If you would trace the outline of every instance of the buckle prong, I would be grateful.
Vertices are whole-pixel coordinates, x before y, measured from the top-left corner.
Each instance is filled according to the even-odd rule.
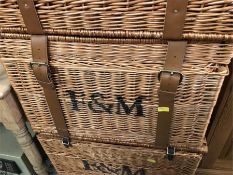
[[[43,62],[37,62],[34,61],[30,62],[30,64],[31,68],[36,65],[39,66],[44,66],[49,67],[49,65],[47,63]]]

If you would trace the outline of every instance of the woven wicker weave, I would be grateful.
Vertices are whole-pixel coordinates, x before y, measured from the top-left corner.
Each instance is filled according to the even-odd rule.
[[[45,135],[39,134],[38,137],[39,140],[59,174],[63,175],[67,174],[80,175],[128,175],[136,174],[138,170],[138,175],[176,175],[193,175],[202,157],[201,153],[189,153],[182,151],[177,151],[173,161],[169,161],[164,154],[165,150],[156,150],[147,148],[137,147],[121,146],[108,144],[104,144],[91,142],[80,142],[73,139],[72,146],[68,149],[60,144],[60,140],[50,135]],[[85,165],[84,167],[83,161],[88,163],[91,170],[85,170]],[[128,173],[122,173],[123,169],[127,169],[131,171],[132,174]],[[144,169],[144,174],[142,172]]]
[[[91,39],[68,37],[57,37],[53,36],[49,38],[50,63],[57,91],[65,117],[68,128],[72,136],[78,138],[83,138],[100,142],[114,143],[118,143],[130,145],[138,145],[150,147],[155,144],[158,99],[157,92],[159,85],[158,76],[158,72],[163,69],[167,45],[153,40],[123,40]],[[175,102],[175,113],[171,130],[171,144],[183,147],[198,147],[202,145],[206,129],[224,77],[228,72],[227,66],[233,53],[233,45],[212,43],[208,44],[201,43],[199,44],[188,44],[182,72],[184,76],[182,83],[179,87]],[[56,133],[55,126],[46,103],[42,88],[38,83],[30,67],[30,63],[32,60],[30,42],[28,35],[14,35],[2,34],[0,41],[0,56],[8,72],[9,78],[19,97],[26,114],[30,121],[34,130],[39,132]],[[127,105],[131,106],[137,97],[143,96],[142,104],[144,116],[136,116],[136,108],[134,108],[128,116],[121,107],[120,114],[117,114],[117,96],[121,96]],[[93,112],[88,104],[91,100],[91,95],[101,93],[104,98],[102,101],[106,107],[110,104],[113,104],[112,115],[107,112]],[[70,89],[76,95],[76,99],[72,99],[68,92]],[[75,108],[75,101],[78,102],[78,112]],[[94,109],[103,111],[102,108],[94,106]]]
[[[122,35],[124,37],[144,37],[151,36],[156,37],[158,35],[151,33],[133,33],[136,31],[159,32],[160,36],[162,34],[164,23],[166,7],[166,0],[106,0],[102,1],[90,0],[81,1],[65,0],[51,0],[47,1],[41,0],[35,0],[35,2],[40,20],[45,31],[51,34],[54,33],[58,34],[92,36],[96,35],[109,37]],[[233,9],[232,0],[189,0],[187,14],[184,29],[184,37],[193,38],[229,38],[233,39],[233,36],[225,36],[228,35],[233,34],[233,21],[232,17]],[[3,32],[26,32],[24,23],[17,5],[17,0],[0,0],[0,27]],[[131,31],[131,33],[124,33],[124,31]]]

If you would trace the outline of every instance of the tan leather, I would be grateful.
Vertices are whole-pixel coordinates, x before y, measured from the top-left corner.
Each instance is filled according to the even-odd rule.
[[[177,40],[182,38],[183,29],[185,21],[186,13],[187,12],[188,0],[167,0],[166,14],[165,19],[164,29],[163,36],[164,39]]]
[[[48,61],[47,40],[47,36],[43,35],[32,35],[31,37],[32,55],[33,57],[32,68],[37,79],[39,83],[43,88],[47,103],[49,107],[54,122],[59,135],[68,139],[69,135],[63,115],[57,95],[55,87],[52,80],[51,73],[49,69]]]
[[[183,30],[187,9],[188,4],[188,0],[167,0],[167,4],[166,11],[164,27],[163,38],[168,40],[168,47],[164,69],[159,75],[160,87],[158,91],[159,103],[159,108],[165,109],[167,110],[158,110],[157,128],[156,139],[156,146],[162,148],[169,146],[169,140],[172,120],[174,109],[174,101],[176,94],[177,89],[179,85],[182,80],[182,76],[180,73],[185,55],[185,53],[187,42],[185,41],[171,41],[174,40],[181,40],[182,38]]]
[[[48,60],[48,55],[47,36],[43,35],[32,35],[31,38],[31,45],[33,60],[32,64],[34,73],[38,81],[42,83],[47,83],[51,84],[52,83],[49,71]]]
[[[169,111],[158,112],[157,128],[156,139],[156,143],[157,147],[163,148],[168,146],[169,144],[169,140],[171,124],[174,110],[174,101],[177,89],[180,83],[182,76],[179,72],[181,71],[182,67],[183,60],[184,60],[187,42],[185,41],[169,41],[168,43],[168,47],[164,69],[164,73],[163,70],[160,75],[160,87],[158,91],[159,103],[159,107],[168,107]]]
[[[19,8],[20,8],[21,13],[23,17],[24,22],[26,26],[28,33],[33,34],[44,34],[40,21],[38,17],[34,3],[34,1],[32,0],[17,0]]]
[[[31,39],[31,45],[33,61],[31,64],[34,74],[37,79],[39,83],[43,88],[45,97],[51,113],[55,125],[59,135],[62,137],[65,145],[68,146],[69,142],[69,135],[67,127],[65,121],[64,117],[56,91],[55,87],[52,80],[49,64],[48,45],[48,41],[47,37],[44,33],[39,20],[33,0],[18,0],[18,4],[26,26],[29,33],[32,34]]]

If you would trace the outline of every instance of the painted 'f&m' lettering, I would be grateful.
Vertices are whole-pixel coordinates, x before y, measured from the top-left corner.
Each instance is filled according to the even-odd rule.
[[[140,169],[133,173],[129,167],[127,166],[123,166],[122,169],[122,175],[145,175],[145,173],[144,169]]]
[[[136,116],[143,116],[142,98],[143,97],[137,97],[135,100],[135,101],[131,107],[128,106],[125,102],[123,98],[124,97],[118,96],[117,97],[117,102],[118,100],[117,107],[117,112],[115,113],[120,114],[121,114],[120,110],[121,106],[123,108],[125,113],[128,115],[132,112],[132,111],[136,106]]]
[[[111,173],[111,174],[113,173],[117,175],[146,175],[146,174],[143,168],[136,170],[138,171],[133,172],[130,167],[126,166],[123,166],[125,165],[116,168],[114,165],[114,167],[110,165],[106,165],[102,163],[98,163],[94,162],[95,163],[90,163],[86,160],[82,160],[84,166],[84,170],[91,171],[93,171],[105,173]]]
[[[91,100],[93,101],[89,101],[88,104],[89,109],[96,113],[99,113],[106,112],[110,114],[112,114],[112,112],[113,104],[106,104],[106,105],[102,103],[101,103],[96,99],[98,98],[102,99],[104,98],[102,94],[98,93],[95,93],[91,95]],[[94,108],[93,105],[94,104],[100,108],[103,110],[98,109],[100,110]]]
[[[90,99],[91,100],[84,101],[85,94],[83,92],[81,95],[82,101],[81,102],[76,99],[78,98],[75,92],[71,90],[67,91],[71,100],[72,107],[71,105],[72,110],[77,111],[81,110],[79,106],[82,105],[87,104],[88,108],[94,113],[101,113],[105,112],[109,114],[111,114],[115,112],[116,114],[123,115],[123,114],[130,115],[135,108],[136,111],[135,116],[143,116],[143,107],[142,103],[143,97],[140,96],[136,98],[134,102],[131,106],[126,103],[126,102],[122,96],[116,96],[116,99],[115,103],[110,104],[106,104],[103,102],[105,98],[104,99],[104,95],[98,92],[94,93],[89,97]],[[115,111],[114,109],[115,106]]]

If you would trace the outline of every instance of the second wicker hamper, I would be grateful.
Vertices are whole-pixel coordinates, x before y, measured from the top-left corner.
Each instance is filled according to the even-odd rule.
[[[56,169],[59,175],[193,175],[195,172],[202,157],[201,152],[197,153],[190,153],[182,150],[176,151],[176,155],[172,161],[167,159],[164,153],[164,150],[144,148],[142,147],[136,147],[116,145],[98,143],[90,142],[86,142],[74,139],[72,143],[72,147],[67,149],[63,146],[60,143],[59,137],[53,135],[43,134],[39,134],[38,137],[39,140],[52,162]],[[205,151],[205,147],[203,147],[201,151]]]

